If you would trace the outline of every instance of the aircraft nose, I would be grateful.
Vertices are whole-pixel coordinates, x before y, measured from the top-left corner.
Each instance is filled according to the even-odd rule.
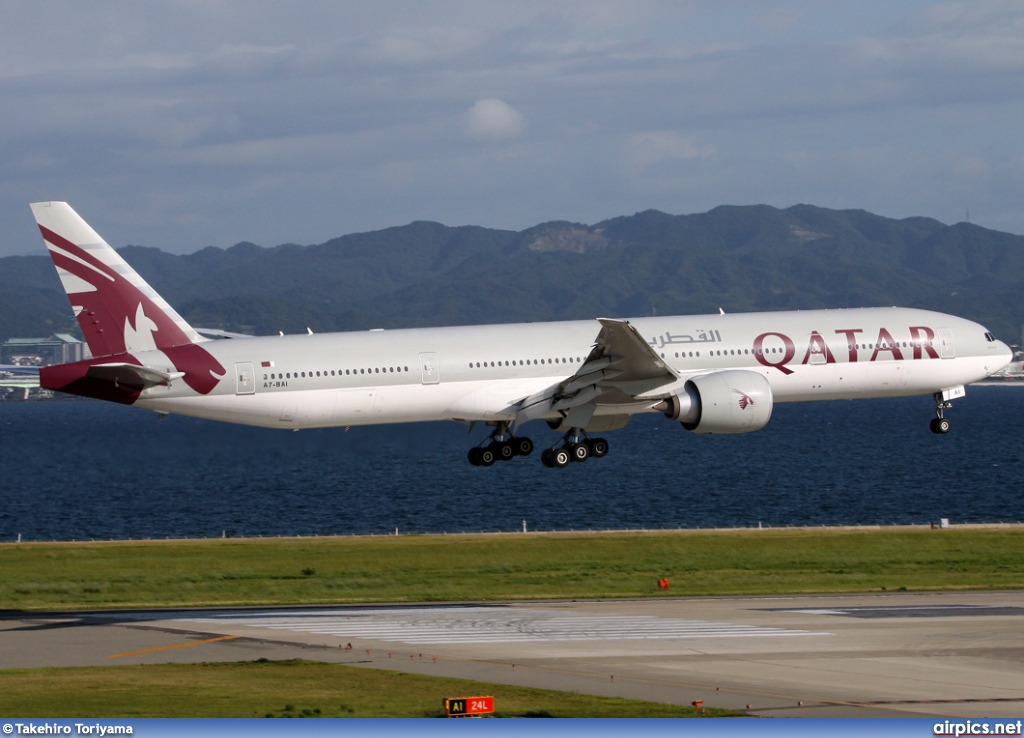
[[[997,357],[996,365],[992,370],[993,372],[998,371],[1010,363],[1013,358],[1013,350],[1007,344],[1002,341],[997,340]]]

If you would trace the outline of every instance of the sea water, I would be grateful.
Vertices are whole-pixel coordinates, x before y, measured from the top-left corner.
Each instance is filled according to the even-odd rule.
[[[972,386],[947,414],[953,421],[952,433],[940,437],[928,431],[935,404],[927,397],[777,405],[766,429],[737,436],[698,436],[659,416],[637,416],[627,429],[607,434],[610,455],[556,470],[541,465],[539,451],[560,437],[539,421],[521,429],[538,445],[533,455],[483,469],[466,461],[467,449],[485,437],[488,430],[445,423],[291,431],[260,429],[171,416],[163,418],[140,409],[92,401],[0,402],[0,541],[61,540],[470,532],[533,530],[583,530],[936,523],[943,517],[953,522],[1014,522],[1024,520],[1024,468],[1021,435],[1024,388],[1017,386]]]

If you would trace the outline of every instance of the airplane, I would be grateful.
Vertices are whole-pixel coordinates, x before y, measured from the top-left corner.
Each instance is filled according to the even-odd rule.
[[[930,430],[942,435],[952,428],[945,412],[969,383],[984,379],[1010,362],[1012,350],[977,323],[935,311],[893,307],[675,316],[388,330],[208,339],[193,328],[65,202],[43,202],[30,205],[93,358],[40,369],[40,385],[47,389],[174,414],[272,428],[296,429],[449,420],[492,427],[491,434],[467,453],[470,464],[484,467],[534,452],[533,440],[518,431],[527,422],[541,420],[564,435],[540,454],[543,465],[557,469],[607,455],[610,445],[600,434],[621,429],[638,413],[661,413],[695,433],[731,434],[755,431],[767,425],[775,403],[931,394],[936,404]]]

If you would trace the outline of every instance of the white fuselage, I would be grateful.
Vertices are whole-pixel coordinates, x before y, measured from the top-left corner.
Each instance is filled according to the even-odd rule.
[[[227,370],[212,392],[201,396],[179,381],[145,390],[135,404],[152,410],[266,427],[301,428],[442,420],[512,422],[518,402],[574,375],[586,359],[602,326],[593,320],[583,321],[392,330],[220,340],[201,344]],[[941,313],[905,308],[858,309],[639,318],[628,321],[680,379],[730,369],[750,370],[767,377],[775,402],[864,398],[937,393],[983,379],[1009,362],[1012,351],[974,322]],[[675,385],[638,395],[630,402],[598,400],[595,415],[625,415],[651,411]],[[170,372],[175,369],[156,351],[135,354],[143,364]]]

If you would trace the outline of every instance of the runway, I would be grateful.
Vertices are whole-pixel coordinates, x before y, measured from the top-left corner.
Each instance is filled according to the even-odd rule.
[[[705,706],[745,710],[764,716],[877,716],[1024,717],[1024,592],[988,592],[727,598],[707,598],[246,609],[9,614],[0,619],[0,668],[304,658],[364,668],[387,669],[681,704],[701,700]]]

